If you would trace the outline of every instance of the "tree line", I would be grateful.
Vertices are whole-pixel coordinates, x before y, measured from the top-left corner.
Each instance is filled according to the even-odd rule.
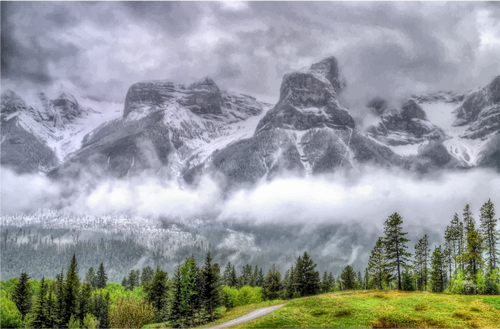
[[[385,236],[378,239],[370,255],[367,271],[367,286],[371,288],[383,289],[394,288],[408,291],[419,290],[430,290],[434,292],[442,292],[446,290],[453,293],[466,294],[499,294],[500,287],[498,261],[499,249],[498,251],[500,233],[497,228],[497,221],[493,203],[489,200],[480,208],[479,226],[475,220],[468,204],[464,208],[462,218],[456,213],[447,227],[444,236],[444,245],[436,246],[431,254],[428,235],[424,235],[416,244],[413,258],[411,253],[407,251],[409,240],[405,237],[408,232],[403,232],[402,225],[403,221],[401,216],[395,212],[384,222],[384,232]]]

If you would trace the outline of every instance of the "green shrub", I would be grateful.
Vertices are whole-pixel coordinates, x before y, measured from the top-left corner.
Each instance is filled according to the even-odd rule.
[[[16,306],[14,302],[3,296],[0,300],[0,328],[22,328],[23,326],[22,316]]]

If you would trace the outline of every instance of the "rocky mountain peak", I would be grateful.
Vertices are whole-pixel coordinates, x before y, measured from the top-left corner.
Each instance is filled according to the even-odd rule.
[[[346,86],[346,81],[344,77],[340,73],[337,60],[333,55],[317,63],[311,65],[309,72],[315,75],[322,76],[328,80],[331,84],[336,92],[337,93],[341,92]]]
[[[409,99],[402,105],[401,110],[401,114],[404,119],[418,119],[428,121],[427,115],[426,114],[422,107],[412,99]]]
[[[26,104],[22,98],[12,90],[5,90],[1,95],[1,113],[2,117],[4,117],[15,112],[24,110],[27,108]]]
[[[206,77],[202,79],[189,85],[188,89],[191,90],[200,92],[201,91],[216,93],[220,92],[220,90],[213,80],[208,77]]]
[[[329,104],[333,104],[338,105],[337,96],[346,85],[345,80],[340,74],[337,61],[334,57],[329,57],[317,63],[312,64],[310,68],[306,70],[302,69],[285,75],[282,82],[280,90],[280,102],[287,102],[295,106],[310,107],[320,107]]]
[[[491,102],[496,103],[500,103],[500,75],[493,79],[493,80],[487,87],[489,91],[490,97]]]

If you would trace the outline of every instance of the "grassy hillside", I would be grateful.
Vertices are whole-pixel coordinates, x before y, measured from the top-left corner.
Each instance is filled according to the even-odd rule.
[[[322,295],[306,298],[302,298],[289,301],[285,306],[264,317],[238,325],[231,328],[365,328],[369,327],[378,328],[473,328],[500,328],[500,297],[451,295],[416,292],[399,292],[395,291],[385,292],[367,291],[369,292],[355,292],[330,295]]]

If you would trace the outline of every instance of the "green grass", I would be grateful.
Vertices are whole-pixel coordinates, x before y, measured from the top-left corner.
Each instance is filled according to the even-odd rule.
[[[288,301],[286,305],[263,317],[232,327],[234,328],[371,328],[500,328],[500,297],[451,295],[416,292],[399,292],[395,291],[385,292],[367,291],[369,292],[350,292],[333,295],[322,295]]]
[[[266,307],[285,303],[285,301],[279,300],[275,300],[273,301],[267,301],[259,303],[246,305],[237,307],[227,310],[224,307],[220,316],[215,321],[202,326],[196,328],[205,328],[209,327],[232,320],[247,314],[253,310]],[[149,324],[143,327],[143,329],[148,328],[169,328],[167,323],[156,323],[154,324]]]

